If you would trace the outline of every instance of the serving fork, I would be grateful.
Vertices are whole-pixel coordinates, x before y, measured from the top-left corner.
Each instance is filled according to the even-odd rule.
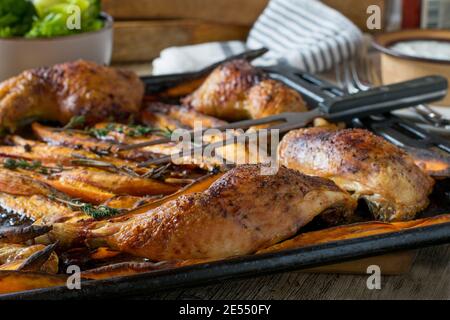
[[[373,87],[370,83],[361,79],[359,73],[360,68],[357,68],[355,59],[345,60],[335,66],[336,81],[349,93],[355,93],[361,91],[365,91]],[[446,118],[441,114],[425,104],[420,104],[415,106],[410,106],[419,116],[428,123],[436,127],[444,128],[450,125],[450,120]],[[365,65],[369,65],[366,57],[359,57]],[[362,73],[367,75],[367,71]]]

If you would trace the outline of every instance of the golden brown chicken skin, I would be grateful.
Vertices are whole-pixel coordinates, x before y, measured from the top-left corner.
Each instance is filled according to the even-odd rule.
[[[387,221],[408,220],[414,218],[417,212],[427,207],[429,202],[428,197],[433,188],[434,180],[421,170],[405,152],[381,138],[364,129],[356,129],[336,130],[324,128],[309,128],[289,132],[282,140],[278,148],[279,163],[288,167],[304,173],[331,179],[343,189],[353,193],[354,197],[365,199],[371,211],[377,219]]]
[[[36,119],[53,120],[65,124],[74,116],[84,115],[88,123],[94,123],[111,117],[125,119],[132,114],[137,115],[140,109],[144,93],[144,87],[137,75],[131,72],[98,65],[92,62],[80,60],[47,67],[29,70],[0,84],[0,126],[3,130],[14,131],[19,127]]]
[[[266,78],[268,77],[245,60],[236,60],[224,64],[215,69],[205,81],[200,88],[183,100],[183,103],[204,114],[226,120],[234,121],[251,118],[256,119],[284,112],[301,112],[307,110],[304,102],[298,93],[280,82]]]
[[[307,176],[295,171],[283,167],[274,175],[260,175],[261,166],[255,165],[243,165],[231,170],[210,186],[205,192],[186,195],[166,203],[155,209],[138,215],[98,223],[88,234],[88,242],[94,246],[108,246],[114,249],[155,260],[219,258],[248,254],[286,239],[296,234],[301,227],[323,212],[348,215],[352,213],[355,207],[355,202],[349,194],[341,190],[331,181],[316,177]]]

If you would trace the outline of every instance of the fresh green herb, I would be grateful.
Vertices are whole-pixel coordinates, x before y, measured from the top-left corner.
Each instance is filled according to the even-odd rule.
[[[167,127],[163,129],[159,129],[157,134],[163,137],[171,138],[171,137],[173,133],[173,129],[172,131],[171,129]]]
[[[106,137],[112,131],[106,128],[88,128],[87,131],[89,135],[98,139],[102,139]]]
[[[67,124],[62,128],[63,130],[68,129],[74,129],[82,127],[84,125],[86,121],[85,116],[73,116]]]
[[[153,133],[157,130],[151,127],[139,125],[131,125],[126,131],[126,135],[130,137],[139,137],[144,136],[148,134]]]
[[[40,161],[35,161],[29,162],[25,160],[21,159],[18,159],[6,158],[3,163],[3,166],[8,169],[12,170],[19,169],[34,170],[41,167],[42,165]]]
[[[24,36],[31,27],[33,20],[36,14],[35,8],[31,2],[27,0],[0,0],[0,38]]]
[[[104,27],[104,21],[100,18],[101,4],[100,0],[0,0],[0,38],[23,36],[30,38],[63,36],[99,30]]]
[[[41,162],[36,160],[31,162],[21,159],[6,158],[3,162],[3,167],[7,169],[13,170],[20,169],[29,170],[38,172],[42,174],[46,174],[58,172],[60,172],[64,169],[61,167],[47,167],[43,166]]]
[[[63,203],[76,210],[80,210],[86,214],[94,218],[95,219],[99,219],[111,217],[120,214],[124,212],[124,210],[113,208],[105,205],[101,205],[95,206],[89,203],[85,203],[78,200],[65,200],[57,197],[51,194],[48,199],[53,200]]]
[[[109,217],[117,215],[121,213],[122,211],[118,209],[114,208],[104,205],[95,206],[91,204],[89,204],[83,203],[79,208],[85,213],[91,216],[96,219],[100,219]]]
[[[101,5],[99,0],[34,0],[34,5],[38,13],[34,20],[31,30],[25,35],[29,38],[63,36],[98,30],[102,28],[104,23],[100,18]],[[68,21],[74,21],[74,13],[80,12],[79,21],[79,25],[73,28],[68,28]]]
[[[99,139],[103,139],[113,132],[118,133],[124,134],[129,137],[141,137],[145,136],[149,134],[154,134],[164,136],[169,136],[173,133],[169,128],[161,129],[147,126],[139,125],[132,124],[132,125],[125,126],[117,124],[109,123],[105,127],[99,128],[86,128],[87,133],[93,137]]]

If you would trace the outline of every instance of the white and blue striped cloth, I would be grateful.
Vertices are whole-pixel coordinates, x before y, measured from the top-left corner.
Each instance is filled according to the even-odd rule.
[[[268,5],[251,30],[246,43],[238,41],[222,42],[217,42],[181,47],[174,47],[163,50],[159,58],[153,61],[153,74],[162,74],[195,71],[234,54],[240,53],[245,50],[265,47],[270,50],[265,56],[255,61],[255,65],[286,64],[314,73],[326,70],[348,58],[354,56],[357,52],[363,37],[361,32],[353,23],[340,13],[317,0],[271,0]]]

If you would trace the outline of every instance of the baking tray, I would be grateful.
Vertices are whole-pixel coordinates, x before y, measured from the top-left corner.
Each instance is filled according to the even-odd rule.
[[[69,290],[65,286],[46,288],[0,295],[0,299],[85,299],[143,295],[163,290],[185,287],[202,285],[224,280],[258,276],[278,272],[305,269],[383,254],[396,251],[407,250],[442,244],[450,242],[450,222],[366,237],[339,241],[270,253],[244,256],[236,258],[166,270],[160,270],[101,280],[82,281],[81,289]],[[300,80],[294,84],[287,83],[301,92],[310,105],[314,105],[325,96],[340,95],[344,94],[340,89],[327,82],[308,74],[295,71]],[[450,212],[450,180],[450,179],[439,181],[431,197],[431,206],[418,217],[428,217]],[[281,73],[273,77],[283,81],[284,77]]]
[[[144,295],[163,290],[202,285],[208,284],[231,279],[254,277],[282,271],[298,270],[382,254],[390,252],[436,245],[450,242],[450,223],[441,224],[362,238],[332,242],[324,244],[266,254],[246,256],[238,258],[168,270],[155,271],[129,276],[100,280],[82,282],[81,290],[69,290],[64,286],[33,290],[4,295],[0,295],[0,299],[50,299],[54,300],[67,299],[94,299],[140,295]]]

